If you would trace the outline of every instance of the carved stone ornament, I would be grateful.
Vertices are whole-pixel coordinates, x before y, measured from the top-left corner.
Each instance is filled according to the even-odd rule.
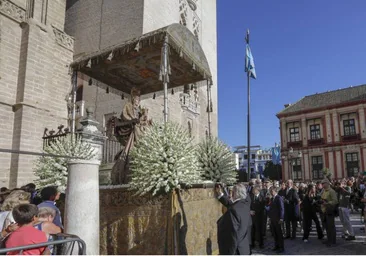
[[[74,47],[74,38],[68,35],[63,31],[52,25],[54,36],[55,34],[55,39],[58,44],[72,51],[73,51]]]
[[[197,6],[194,0],[187,0],[188,2],[188,4],[192,10],[192,11],[196,11],[197,7]]]
[[[26,17],[26,10],[18,6],[12,2],[8,0],[0,0],[0,12],[5,15],[19,22],[25,21]]]

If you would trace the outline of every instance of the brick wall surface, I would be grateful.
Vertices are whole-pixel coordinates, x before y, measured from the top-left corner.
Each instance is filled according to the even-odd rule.
[[[71,88],[69,66],[74,54],[70,48],[70,40],[65,40],[68,36],[59,31],[57,36],[51,24],[55,25],[59,28],[63,27],[65,12],[65,0],[53,0],[48,2],[46,17],[49,22],[44,23],[39,17],[42,10],[36,6],[34,17],[20,23],[10,17],[0,14],[0,88],[1,92],[0,97],[0,147],[17,150],[40,152],[42,148],[42,139],[44,128],[55,129],[61,124],[67,125],[67,107],[65,99]],[[0,158],[0,186],[8,186],[13,187],[23,185],[34,180],[33,172],[35,156],[1,153]],[[19,0],[12,2],[20,6],[25,1]]]
[[[64,29],[65,19],[66,4],[66,0],[48,0],[47,22],[47,24],[53,25],[62,30]]]

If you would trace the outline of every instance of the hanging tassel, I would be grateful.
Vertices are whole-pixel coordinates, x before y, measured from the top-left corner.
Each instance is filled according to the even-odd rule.
[[[155,92],[153,95],[153,99],[155,100],[156,96]]]
[[[171,92],[172,94],[173,96],[174,94],[174,90],[173,88]]]
[[[93,83],[92,78],[90,78],[88,82],[88,83],[90,87]]]
[[[180,58],[183,58],[183,51],[181,47],[180,50],[179,54]]]
[[[109,85],[106,89],[106,93],[109,94]]]
[[[92,63],[90,58],[86,66],[87,68],[91,68]]]
[[[140,48],[140,40],[136,45],[134,49],[134,50],[138,52]]]
[[[192,68],[194,70],[196,70],[196,66],[194,62]]]
[[[109,55],[107,59],[109,61],[111,61],[113,58],[113,50]]]
[[[122,92],[121,99],[124,100],[124,94]]]

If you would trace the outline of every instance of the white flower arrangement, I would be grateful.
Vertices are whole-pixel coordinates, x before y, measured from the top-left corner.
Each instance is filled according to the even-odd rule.
[[[70,158],[56,157],[46,156],[38,158],[35,165],[34,173],[38,178],[35,182],[36,186],[41,189],[48,186],[57,186],[60,191],[63,192],[65,191],[67,183],[67,178],[68,174],[67,165]],[[44,153],[49,154],[61,156],[70,156],[88,160],[93,159],[97,156],[95,149],[91,144],[82,141],[80,136],[73,136],[69,135],[57,139],[51,142],[50,145],[44,148]]]
[[[179,125],[169,122],[165,124],[154,123],[151,127],[148,128],[144,134],[134,146],[130,153],[131,160],[130,164],[131,172],[131,189],[136,190],[136,194],[141,195],[148,193],[155,195],[159,193],[167,193],[175,189],[180,189],[182,184],[186,186],[200,182],[200,173],[198,170],[197,159],[192,141],[187,131],[183,129]]]
[[[210,180],[214,182],[221,182],[227,184],[232,184],[236,182],[237,178],[237,174],[235,170],[235,161],[233,153],[230,150],[224,143],[215,138],[208,137],[199,144],[197,148],[197,155],[199,166],[205,180]]]

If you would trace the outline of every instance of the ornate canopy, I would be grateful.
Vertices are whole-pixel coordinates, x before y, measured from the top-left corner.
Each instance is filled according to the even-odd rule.
[[[141,36],[123,43],[76,59],[71,65],[74,71],[79,71],[114,88],[129,94],[132,87],[136,87],[140,89],[142,94],[150,93],[163,90],[163,80],[167,79],[168,88],[173,88],[179,86],[204,80],[208,80],[212,82],[210,69],[205,55],[200,44],[194,35],[184,26],[180,24],[173,24],[168,26]],[[164,42],[168,43],[167,53],[168,57],[164,59]]]

